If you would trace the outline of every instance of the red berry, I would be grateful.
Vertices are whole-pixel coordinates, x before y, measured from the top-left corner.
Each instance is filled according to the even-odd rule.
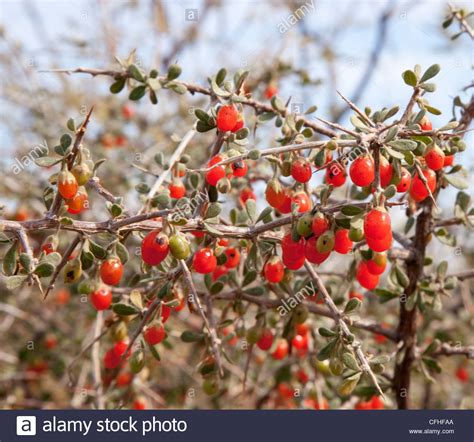
[[[295,326],[296,332],[297,334],[303,336],[307,335],[309,331],[309,326],[305,323],[301,323],[303,324],[296,324],[296,328]]]
[[[385,271],[387,263],[387,258],[386,254],[382,253],[376,253],[373,259],[367,261],[367,268],[369,272],[375,275],[380,275]]]
[[[127,143],[128,139],[127,138],[124,134],[120,134],[115,137],[115,142],[116,146],[122,147],[123,146]]]
[[[415,201],[420,202],[427,198],[429,195],[428,191],[425,185],[420,178],[418,174],[416,174],[413,179],[411,184],[410,191],[410,195]],[[433,193],[436,187],[436,176],[435,172],[430,169],[424,169],[422,172],[427,182],[428,186],[432,193]]]
[[[124,340],[122,340],[114,344],[112,351],[118,356],[122,357],[128,348],[129,342]],[[129,355],[128,353],[127,358],[130,356],[130,349],[129,351]]]
[[[171,309],[170,307],[166,305],[162,305],[161,308],[161,320],[164,324],[169,318],[171,313]]]
[[[240,261],[240,253],[238,249],[232,247],[225,250],[225,255],[226,253],[227,260],[225,263],[225,267],[229,268],[229,269],[237,267]]]
[[[285,214],[290,213],[291,211],[292,197],[292,193],[290,189],[289,188],[285,188],[282,193],[281,199],[281,205],[277,207],[277,209],[280,213]],[[296,203],[297,202],[299,204],[297,199]]]
[[[463,383],[467,383],[469,380],[469,374],[468,370],[464,367],[459,367],[456,371],[456,375],[457,379]]]
[[[335,187],[340,187],[345,183],[346,179],[346,173],[344,167],[340,163],[336,162],[326,168],[326,172],[325,179],[328,184],[332,184]]]
[[[216,267],[212,274],[212,280],[215,281],[219,279],[222,276],[228,273],[229,269],[225,266],[223,265],[219,265],[221,266],[216,266]]]
[[[429,168],[436,171],[441,169],[444,165],[445,155],[443,151],[437,146],[435,145],[433,148],[429,149],[429,151],[425,154],[424,158],[426,163]]]
[[[428,118],[429,117],[424,116],[420,122],[419,125],[420,123],[421,130],[426,131],[431,131],[433,127],[432,128],[432,124]]]
[[[68,213],[74,214],[78,214],[87,209],[89,205],[87,192],[79,190],[73,198],[66,200],[67,208]]]
[[[359,265],[357,272],[356,277],[360,285],[368,290],[373,290],[378,284],[379,280],[379,276],[371,274],[368,269],[366,262],[362,261]]]
[[[232,171],[234,176],[237,177],[243,177],[247,174],[248,170],[248,167],[246,162],[242,160],[235,162],[231,164]]]
[[[366,238],[372,238],[370,239],[380,240],[382,239],[391,233],[391,222],[389,214],[383,209],[375,208],[370,211],[365,217],[364,222],[364,231]]]
[[[195,253],[193,260],[193,265],[195,272],[203,274],[212,273],[215,269],[217,265],[217,260],[215,256],[213,251],[209,248],[203,248]]]
[[[402,167],[401,170],[401,178],[398,184],[397,185],[397,192],[401,193],[409,190],[411,182],[411,176],[409,172],[406,168]]]
[[[124,387],[130,385],[130,384],[132,380],[132,374],[130,373],[122,373],[118,375],[116,379],[116,383],[117,387]]]
[[[265,351],[271,348],[274,338],[272,331],[269,329],[264,329],[258,341],[257,340],[257,345],[260,349]]]
[[[371,409],[375,410],[380,409],[384,409],[384,404],[382,400],[379,396],[373,396],[370,402],[371,402]]]
[[[161,342],[165,337],[166,333],[164,327],[161,325],[153,325],[148,327],[147,327],[143,334],[145,341],[150,345],[155,345]]]
[[[331,252],[320,253],[317,249],[317,237],[313,236],[306,242],[305,251],[305,258],[310,262],[314,264],[320,264],[326,260],[329,256]]]
[[[119,258],[110,258],[103,262],[100,268],[100,275],[102,280],[105,284],[112,285],[118,285],[122,277],[123,271],[123,266]]]
[[[306,192],[302,191],[294,194],[291,198],[291,203],[297,204],[299,213],[303,213],[309,211],[311,208],[311,202],[310,198]]]
[[[284,194],[283,195],[284,190],[278,182],[274,181],[270,181],[267,186],[265,192],[265,196],[268,203],[272,208],[277,208],[283,204]]]
[[[182,198],[186,193],[186,189],[182,181],[176,180],[169,185],[168,189],[170,193],[170,197],[176,199]]]
[[[303,336],[298,334],[292,338],[292,346],[296,348],[298,350],[306,350],[308,347],[308,336],[306,335]]]
[[[122,115],[124,119],[128,119],[132,118],[135,113],[135,112],[134,108],[128,105],[124,105],[122,108]]]
[[[49,242],[42,245],[41,250],[46,254],[54,253],[55,249],[54,245],[50,242]]]
[[[225,177],[226,173],[225,171],[225,167],[221,165],[222,166],[217,166],[206,172],[205,177],[206,181],[209,185],[216,186],[219,180]],[[219,155],[214,156],[209,162],[207,166],[210,167],[218,163],[224,159]]]
[[[113,348],[107,351],[104,356],[104,360],[103,360],[105,368],[111,370],[117,368],[121,363],[121,357],[116,354],[113,350]]]
[[[382,187],[387,187],[390,183],[392,179],[393,173],[393,167],[389,161],[384,157],[380,155],[380,165],[379,169],[380,173],[380,183]]]
[[[316,237],[320,236],[329,229],[329,224],[326,218],[323,214],[319,212],[314,217],[312,223],[312,230]]]
[[[235,128],[238,118],[238,113],[236,109],[233,105],[224,105],[219,108],[216,119],[217,127],[221,132],[225,132],[230,131]]]
[[[352,181],[356,185],[361,187],[365,187],[369,185],[374,181],[375,175],[375,169],[373,159],[369,156],[361,156],[352,162],[349,173]]]
[[[363,300],[363,295],[361,293],[351,290],[349,294],[349,299],[357,298],[358,299],[361,301]]]
[[[349,253],[352,249],[353,245],[353,243],[349,238],[349,230],[340,228],[336,231],[335,235],[335,239],[334,250],[339,253],[341,254],[345,254]]]
[[[283,264],[290,270],[297,270],[301,268],[304,265],[305,261],[305,256],[302,256],[298,258],[292,259],[285,255],[283,255]]]
[[[160,264],[166,257],[169,252],[169,246],[168,237],[160,232],[160,230],[156,230],[149,233],[143,240],[141,246],[141,252],[142,260],[147,264],[152,266]]]
[[[240,201],[242,205],[245,205],[246,201],[250,199],[253,199],[255,202],[257,198],[255,194],[251,188],[246,188],[242,190],[240,194]]]
[[[370,237],[366,237],[366,242],[368,246],[372,251],[377,252],[383,252],[389,249],[391,246],[393,239],[391,231],[385,236],[385,237],[379,240],[380,239],[373,239]]]
[[[299,369],[296,374],[296,376],[299,382],[303,384],[305,384],[309,381],[309,377],[305,370],[303,369]]]
[[[288,342],[284,339],[280,339],[278,343],[276,348],[272,354],[272,357],[276,360],[281,360],[285,358],[287,356],[288,352]]]
[[[140,400],[135,400],[133,403],[132,408],[135,410],[144,410],[146,409],[146,405],[144,401]]]
[[[270,99],[275,95],[278,93],[278,89],[275,85],[271,84],[269,84],[266,88],[264,93],[266,98],[269,99]]]
[[[283,279],[284,275],[284,267],[282,262],[279,258],[275,256],[270,259],[264,266],[264,274],[267,281],[273,283],[279,283]]]
[[[76,179],[72,173],[67,170],[63,170],[58,174],[57,183],[58,191],[63,198],[67,200],[68,199],[72,199],[76,194],[78,190],[78,183]]]
[[[445,155],[443,166],[444,167],[451,166],[453,164],[454,160],[454,154],[452,155]]]
[[[109,308],[112,302],[112,293],[110,289],[105,287],[103,287],[91,293],[91,302],[96,310],[100,311],[105,310]]]
[[[298,158],[297,160],[292,163],[291,170],[291,174],[294,179],[300,183],[304,183],[308,182],[311,178],[312,174],[311,165],[306,159],[302,158]]]
[[[291,261],[304,257],[305,249],[305,238],[300,238],[298,242],[293,241],[291,233],[287,233],[283,238],[281,242],[281,245],[283,257],[287,257]]]

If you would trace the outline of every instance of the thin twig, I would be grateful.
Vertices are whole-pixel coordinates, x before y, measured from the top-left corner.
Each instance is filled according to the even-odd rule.
[[[224,373],[219,349],[219,340],[216,333],[215,329],[211,326],[200,301],[198,293],[192,280],[192,276],[186,263],[185,260],[180,260],[180,264],[183,272],[183,275],[187,283],[189,290],[193,297],[193,300],[197,308],[205,326],[209,334],[211,344],[211,348],[221,377],[223,377]]]
[[[311,278],[316,285],[324,299],[334,319],[340,328],[343,334],[348,338],[353,338],[353,335],[350,331],[347,324],[343,319],[343,315],[337,307],[326,289],[323,282],[310,263],[306,261],[305,266]],[[370,366],[368,361],[364,353],[361,348],[361,343],[354,339],[351,345],[354,349],[357,357],[362,366],[363,371],[368,374],[377,390],[383,398],[384,397],[383,392],[380,387],[376,377]]]

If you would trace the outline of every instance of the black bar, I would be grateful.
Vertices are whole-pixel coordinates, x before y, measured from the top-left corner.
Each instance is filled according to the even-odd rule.
[[[244,411],[174,410],[132,411],[117,410],[111,411],[74,410],[33,411],[25,410],[12,411],[0,411],[0,442],[26,441],[43,442],[66,441],[158,441],[228,442],[358,442],[408,442],[412,441],[469,442],[474,441],[474,410],[350,411],[312,411],[308,410],[280,411]],[[36,416],[36,436],[17,436],[17,416]],[[32,430],[28,420],[20,419],[21,430]],[[110,431],[120,426],[123,431]],[[129,423],[135,422],[130,429]],[[414,434],[415,430],[422,433]]]

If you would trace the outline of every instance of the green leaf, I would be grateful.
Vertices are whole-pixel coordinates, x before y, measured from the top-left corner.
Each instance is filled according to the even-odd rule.
[[[389,185],[384,191],[384,194],[387,199],[389,199],[393,197],[397,192],[396,186],[392,184],[393,185]]]
[[[10,276],[13,275],[16,269],[17,264],[18,250],[18,245],[16,241],[8,250],[5,255],[3,259],[3,271],[6,276]]]
[[[51,276],[54,272],[55,268],[55,266],[49,263],[42,263],[38,265],[34,271],[34,273],[40,277],[47,277]]]
[[[405,70],[407,71],[403,72],[402,77],[405,83],[410,86],[415,87],[417,84],[418,83],[417,78],[414,72],[410,70]]]
[[[361,305],[361,301],[360,300],[356,298],[351,298],[347,303],[344,309],[344,313],[347,314],[351,313],[358,309]]]
[[[380,302],[383,303],[390,301],[390,300],[398,298],[400,295],[399,293],[386,289],[382,288],[378,288],[373,291],[380,297]]]
[[[436,64],[434,64],[428,68],[422,76],[420,80],[420,83],[423,83],[430,79],[434,77],[439,73],[441,68],[440,65]]]
[[[173,80],[177,78],[181,75],[182,71],[181,67],[179,65],[175,64],[174,64],[170,66],[168,70],[167,77],[168,80]]]
[[[224,82],[227,75],[227,71],[225,68],[221,68],[216,75],[216,82],[218,85],[222,85],[223,81]]]
[[[436,89],[436,85],[433,83],[425,83],[421,85],[420,84],[420,88],[426,91],[431,93],[435,91]]]
[[[255,280],[257,276],[257,272],[255,270],[251,270],[246,273],[242,283],[242,287],[246,287],[245,286],[250,284],[251,283]]]
[[[256,224],[261,221],[266,219],[269,215],[270,216],[273,211],[273,208],[268,206],[260,213],[255,223]]]
[[[94,242],[90,240],[89,239],[89,244],[90,250],[95,257],[102,260],[106,258],[107,257],[107,253],[105,249],[101,246]]]
[[[186,330],[184,331],[183,331],[180,337],[182,341],[187,343],[202,342],[204,341],[205,335],[202,333],[193,332],[193,331]]]
[[[203,218],[206,219],[218,217],[221,212],[221,207],[220,203],[215,203],[217,202],[209,204],[205,217]]]
[[[134,79],[140,82],[144,82],[145,80],[144,76],[141,70],[134,64],[132,64],[128,66],[127,71],[130,76]]]
[[[72,137],[68,134],[63,134],[60,139],[60,143],[61,147],[65,150],[71,145],[72,141]]]
[[[62,158],[52,157],[39,157],[34,159],[35,163],[36,164],[40,167],[50,167],[62,161],[63,160]]]
[[[402,287],[407,288],[410,282],[408,277],[404,270],[402,270],[400,266],[396,265],[394,267],[396,277],[398,282]]]
[[[70,131],[75,132],[76,128],[74,119],[73,118],[69,118],[67,122],[67,127]]]
[[[319,334],[324,337],[329,338],[337,336],[337,333],[329,329],[324,327],[320,327],[318,330]]]
[[[458,176],[454,175],[449,175],[445,174],[444,178],[448,181],[448,183],[457,188],[462,190],[463,189],[467,189],[469,186],[467,182],[462,178]]]
[[[360,207],[351,205],[346,205],[348,206],[344,206],[341,210],[341,213],[347,216],[351,216],[358,215],[364,212],[364,209]]]
[[[440,115],[443,113],[440,110],[434,107],[425,104],[424,107],[428,112],[434,115]]]
[[[13,290],[19,287],[27,280],[28,276],[29,275],[18,275],[14,276],[11,276],[6,279],[6,286],[8,290]]]
[[[158,351],[157,350],[157,345],[153,346],[148,344],[148,347],[152,355],[156,360],[161,361],[161,359]]]
[[[414,141],[410,140],[403,140],[399,139],[401,140],[395,140],[388,143],[389,145],[390,146],[397,150],[402,151],[411,151],[415,150],[418,144]]]
[[[251,199],[248,199],[245,204],[247,214],[252,222],[253,223],[255,223],[256,211],[256,204],[255,200]]]
[[[113,94],[117,94],[121,92],[124,87],[126,83],[126,79],[124,78],[118,78],[110,87],[110,92]]]
[[[139,100],[145,95],[146,91],[146,86],[142,86],[144,85],[136,87],[130,92],[129,97],[129,99],[134,101],[138,101]]]
[[[360,368],[355,358],[352,354],[353,353],[345,352],[342,356],[342,360],[345,366],[350,369],[356,371],[360,371]]]
[[[333,351],[335,350],[338,339],[334,339],[327,344],[318,352],[317,357],[318,360],[323,361],[329,359],[332,355]]]
[[[117,303],[112,306],[112,310],[117,314],[123,316],[135,315],[140,313],[139,309],[138,309],[134,306],[130,304],[121,303]]]
[[[115,249],[117,254],[120,260],[124,265],[128,262],[129,258],[129,253],[126,247],[120,242],[118,242],[117,244],[116,242]]]
[[[212,295],[219,294],[217,293],[221,292],[224,287],[224,285],[222,281],[216,281],[211,285],[210,290],[209,290]]]
[[[257,287],[253,287],[245,290],[245,293],[252,296],[260,296],[264,294],[266,290],[265,289],[264,287],[258,286]]]

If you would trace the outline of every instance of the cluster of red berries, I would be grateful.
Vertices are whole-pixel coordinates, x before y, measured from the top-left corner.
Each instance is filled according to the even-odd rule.
[[[235,133],[239,130],[244,127],[244,122],[243,115],[239,112],[237,110],[234,105],[224,105],[219,108],[217,115],[216,122],[218,130],[222,132],[226,132],[230,131]]]
[[[277,181],[273,180],[267,185],[265,193],[266,199],[270,206],[276,209],[283,214],[287,214],[291,212],[293,203],[297,205],[299,214],[309,211],[312,207],[312,203],[310,198],[307,193],[301,190],[295,192],[291,189],[287,187],[285,188],[280,185]]]
[[[84,186],[92,175],[92,173],[88,165],[84,162],[80,162],[72,167],[71,172],[66,168],[60,171],[57,177],[57,186],[59,194],[63,197],[66,202],[68,213],[76,215],[89,208],[88,196]]]
[[[356,404],[354,408],[357,410],[379,410],[384,409],[384,404],[382,400],[379,396],[373,396],[373,397],[366,401],[360,401]]]
[[[103,360],[105,368],[110,370],[114,369],[118,367],[130,356],[130,352],[125,356],[124,356],[129,344],[128,342],[123,340],[118,342],[114,344],[114,346],[107,351],[104,356],[104,360]]]
[[[225,160],[226,158],[225,154],[220,154],[215,156],[208,162],[207,167],[211,169],[206,172],[205,177],[207,183],[212,186],[218,186],[219,181],[226,178],[229,179],[233,177],[244,177],[248,171],[248,167],[247,163],[243,160],[238,160],[232,163],[227,167],[224,165],[215,165]]]

